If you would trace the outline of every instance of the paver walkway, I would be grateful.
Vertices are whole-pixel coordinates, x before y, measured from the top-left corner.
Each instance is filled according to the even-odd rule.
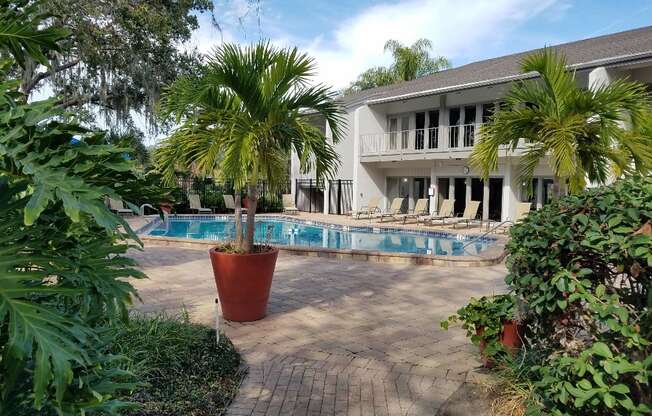
[[[503,291],[504,265],[481,268],[444,268],[344,261],[281,255],[278,260],[267,317],[259,321],[245,324],[225,323],[223,328],[249,364],[249,373],[228,414],[235,415],[434,415],[447,398],[476,373],[470,371],[480,365],[477,349],[466,339],[461,329],[440,330],[439,321],[455,311],[471,297]],[[207,253],[201,250],[150,246],[143,252],[133,253],[151,279],[136,283],[144,302],[139,309],[152,310],[187,308],[193,320],[213,325],[215,289]]]

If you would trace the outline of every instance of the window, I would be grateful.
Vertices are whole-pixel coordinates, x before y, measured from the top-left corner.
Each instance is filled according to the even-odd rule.
[[[402,117],[401,118],[401,148],[404,149],[408,149],[409,145],[409,116],[404,116]]]
[[[397,137],[398,123],[398,119],[396,118],[390,118],[389,121],[389,138],[388,149],[391,150],[395,150],[397,147]]]

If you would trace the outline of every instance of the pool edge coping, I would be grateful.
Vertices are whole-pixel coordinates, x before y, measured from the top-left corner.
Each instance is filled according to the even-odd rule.
[[[493,235],[489,238],[494,242],[477,255],[459,256],[445,256],[405,253],[397,253],[366,250],[344,249],[337,249],[318,247],[311,247],[276,245],[282,253],[301,256],[368,261],[382,263],[424,265],[456,267],[474,267],[494,265],[502,262],[506,256],[505,245],[507,238],[503,236]],[[177,246],[200,249],[207,249],[217,245],[216,241],[205,239],[194,239],[175,237],[152,236],[143,233],[158,225],[159,218],[139,228],[136,232],[142,242],[154,245]],[[400,231],[409,231],[424,232],[423,230],[413,230],[406,228],[395,228],[378,226],[384,228]],[[294,219],[290,216],[277,215],[267,215],[270,217]],[[317,221],[311,224],[330,225],[330,224]],[[443,231],[432,231],[433,233],[450,234]],[[193,218],[189,214],[180,218]],[[471,239],[475,235],[468,235]]]

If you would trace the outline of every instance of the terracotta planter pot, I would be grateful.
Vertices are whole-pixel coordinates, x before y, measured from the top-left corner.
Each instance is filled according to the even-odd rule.
[[[503,322],[503,329],[501,335],[501,342],[506,348],[509,351],[513,354],[520,348],[521,344],[520,329],[520,325],[514,321],[511,320]]]
[[[244,197],[243,199],[242,197],[242,204],[243,208],[249,209],[249,201],[248,197]]]
[[[162,211],[168,214],[170,214],[172,213],[173,205],[169,203],[160,203],[159,206],[161,210]]]
[[[223,317],[227,320],[241,322],[253,321],[263,318],[266,314],[267,305],[275,266],[279,250],[275,248],[267,252],[248,254],[232,254],[219,252],[214,248],[209,251],[219,298],[221,303]]]

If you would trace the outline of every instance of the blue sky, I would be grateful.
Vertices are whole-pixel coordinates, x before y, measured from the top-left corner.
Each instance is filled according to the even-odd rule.
[[[390,56],[383,53],[383,44],[390,37],[409,44],[422,36],[429,39],[434,43],[434,53],[446,56],[457,66],[470,62],[549,45],[631,29],[652,24],[652,1],[582,1],[560,0],[426,0],[358,1],[336,0],[265,0],[253,5],[247,0],[215,0],[215,14],[223,29],[221,33],[211,25],[207,15],[200,18],[202,25],[193,38],[192,44],[204,52],[223,41],[248,42],[266,38],[279,45],[295,45],[309,53],[317,60],[318,70],[316,80],[340,88],[345,86],[367,67],[390,63]]]

